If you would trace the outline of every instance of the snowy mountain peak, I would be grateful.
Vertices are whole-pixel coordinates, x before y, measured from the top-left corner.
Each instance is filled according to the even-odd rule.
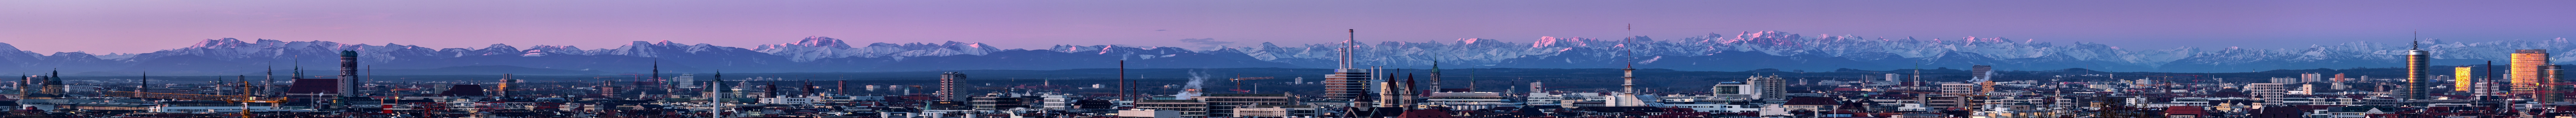
[[[1562,47],[1584,47],[1588,46],[1597,39],[1574,37],[1569,37],[1563,38],[1548,36],[1544,36],[1533,42],[1531,48],[1539,48]]]
[[[253,44],[246,42],[233,38],[223,38],[219,39],[209,39],[203,40],[198,43],[186,48],[224,48],[243,47],[247,47]]]
[[[848,44],[841,40],[828,37],[810,36],[796,43],[784,44],[778,44],[781,46],[794,46],[817,47],[826,47],[836,49],[841,49],[852,48]]]

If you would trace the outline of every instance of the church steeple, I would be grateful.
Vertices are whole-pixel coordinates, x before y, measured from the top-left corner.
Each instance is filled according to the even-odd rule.
[[[1429,75],[1430,79],[1429,86],[1433,92],[1447,92],[1443,89],[1448,89],[1441,86],[1441,73],[1438,60],[1435,58],[1432,63]]]

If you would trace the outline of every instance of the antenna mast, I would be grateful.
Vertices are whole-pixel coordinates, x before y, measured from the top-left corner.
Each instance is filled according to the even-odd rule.
[[[1635,41],[1634,36],[1629,36],[1629,38],[1623,41],[1618,47],[1622,49],[1622,58],[1625,58],[1622,63],[1625,68],[1621,69],[1623,72],[1623,82],[1622,86],[1625,93],[1634,94],[1638,92],[1634,87],[1635,86],[1634,81],[1635,77],[1632,71],[1636,70],[1633,66],[1634,63],[1632,55],[1633,51],[1629,49],[1633,44],[1629,42]],[[1629,24],[1627,29],[1633,32],[1633,24]]]

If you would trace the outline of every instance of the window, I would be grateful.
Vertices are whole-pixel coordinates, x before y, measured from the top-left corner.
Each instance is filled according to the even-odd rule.
[[[1716,86],[1714,89],[1714,94],[1741,94],[1740,89],[1741,86]]]

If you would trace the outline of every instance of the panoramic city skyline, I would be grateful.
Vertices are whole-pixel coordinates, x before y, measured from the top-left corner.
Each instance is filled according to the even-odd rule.
[[[434,48],[480,48],[491,44],[575,46],[601,48],[625,45],[629,41],[668,41],[735,47],[788,43],[807,36],[835,37],[856,43],[981,42],[1004,48],[1044,49],[1051,45],[1125,45],[1197,48],[1212,45],[1249,46],[1264,42],[1287,44],[1325,44],[1339,41],[1343,29],[1360,29],[1361,41],[1449,41],[1468,37],[1528,43],[1542,36],[1600,38],[1647,36],[1663,39],[1754,31],[1782,31],[1794,33],[1953,40],[1963,37],[1999,37],[2061,43],[2096,42],[2132,49],[2167,49],[2186,46],[2204,48],[2294,48],[2362,41],[2393,43],[2404,41],[2408,31],[2424,31],[2424,37],[2450,41],[2545,40],[2576,35],[2576,23],[2552,21],[2576,17],[2554,11],[2576,11],[2576,7],[2554,7],[2568,1],[2196,1],[2179,2],[2025,1],[1764,1],[1617,2],[1523,1],[1499,2],[1425,1],[1102,1],[1071,2],[787,1],[715,2],[483,1],[321,2],[293,1],[8,1],[0,6],[0,15],[23,17],[0,18],[0,41],[33,52],[143,53],[190,45],[205,39],[228,38],[417,45]],[[1636,24],[1634,32],[1623,29],[1625,24]]]
[[[0,72],[17,72],[19,79],[0,81],[0,118],[1023,118],[2434,118],[2576,118],[2576,80],[2565,79],[2561,63],[2576,63],[2576,45],[2572,1],[1839,1],[880,1],[545,1],[0,1],[0,59]],[[1634,36],[1651,37],[1654,41],[1620,40]]]

